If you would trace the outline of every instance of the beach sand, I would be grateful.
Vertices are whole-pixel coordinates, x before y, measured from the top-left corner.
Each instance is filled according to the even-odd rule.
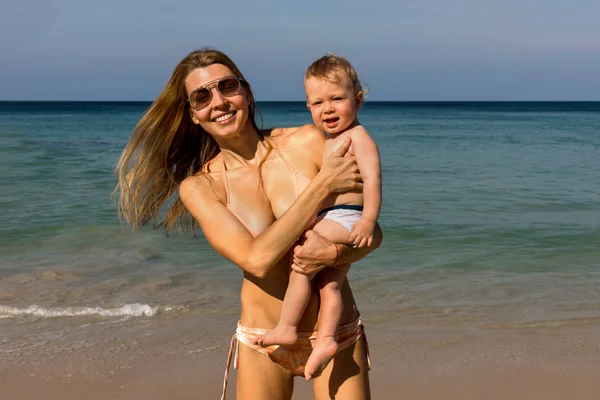
[[[595,324],[535,326],[474,331],[463,326],[437,329],[421,326],[405,327],[393,322],[370,321],[365,318],[372,360],[371,382],[373,399],[520,399],[600,399],[600,344],[597,339],[600,328]],[[59,347],[49,341],[44,349],[29,349],[25,346],[2,356],[0,363],[0,399],[5,400],[76,400],[86,399],[151,400],[220,399],[225,362],[232,331],[225,334],[229,323],[209,318],[199,319],[212,328],[200,330],[198,319],[189,318],[186,323],[179,323],[176,331],[167,320],[133,321],[111,327],[109,336],[92,326],[86,327],[85,341],[65,343],[64,337]],[[310,384],[297,377],[294,399],[312,399]],[[235,372],[230,376],[229,399],[235,399]]]
[[[561,371],[551,367],[517,365],[476,370],[477,365],[456,368],[452,371],[432,373],[415,366],[401,376],[396,376],[384,371],[373,371],[371,382],[373,399],[446,399],[450,400],[477,399],[538,399],[559,400],[598,399],[600,392],[599,371]],[[140,366],[127,373],[93,379],[72,374],[67,377],[59,371],[50,372],[42,378],[22,372],[2,372],[2,387],[0,394],[1,399],[36,400],[40,399],[55,400],[87,399],[93,400],[116,399],[120,400],[179,399],[220,399],[220,388],[221,370],[202,376],[195,376],[191,371],[205,371],[199,367],[201,360],[181,360],[177,362],[168,362],[161,365]],[[293,399],[312,399],[310,385],[297,380]],[[235,383],[228,390],[228,399],[235,399]]]

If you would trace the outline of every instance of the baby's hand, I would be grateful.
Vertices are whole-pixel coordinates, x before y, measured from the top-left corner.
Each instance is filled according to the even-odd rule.
[[[349,240],[356,247],[360,248],[372,244],[375,225],[375,222],[362,218],[360,218],[353,226],[351,231]]]

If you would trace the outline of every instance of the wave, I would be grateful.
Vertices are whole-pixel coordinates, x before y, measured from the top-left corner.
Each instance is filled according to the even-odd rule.
[[[97,316],[108,317],[119,317],[123,316],[132,317],[150,317],[158,314],[158,307],[154,307],[144,304],[134,303],[132,304],[126,304],[118,308],[84,307],[48,308],[41,307],[37,305],[31,305],[25,308],[19,308],[0,305],[0,319],[5,318],[23,317],[29,316],[50,318],[63,317]]]

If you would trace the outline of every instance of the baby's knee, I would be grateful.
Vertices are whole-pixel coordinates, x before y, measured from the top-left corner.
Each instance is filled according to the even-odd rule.
[[[332,281],[330,281],[321,287],[320,292],[320,296],[329,298],[330,297],[338,298],[338,296],[341,300],[341,292],[342,284],[341,286],[338,282]]]

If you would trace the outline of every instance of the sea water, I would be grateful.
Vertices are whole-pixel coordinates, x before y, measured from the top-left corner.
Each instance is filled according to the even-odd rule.
[[[467,323],[471,330],[553,324],[599,323],[600,311],[600,103],[387,103],[367,102],[358,116],[379,146],[383,176],[383,205],[379,222],[384,232],[383,246],[350,269],[349,278],[363,317],[371,321],[397,321],[405,326],[433,323],[436,327]],[[166,237],[163,231],[146,227],[136,232],[119,222],[111,193],[116,183],[114,168],[119,155],[149,103],[30,103],[0,102],[0,329],[4,334],[0,352],[8,353],[36,342],[67,336],[74,323],[90,328],[160,318],[175,328],[188,318],[235,321],[239,312],[240,269],[216,254],[202,237],[193,240],[182,234]],[[264,127],[301,125],[311,122],[303,102],[259,103]]]

